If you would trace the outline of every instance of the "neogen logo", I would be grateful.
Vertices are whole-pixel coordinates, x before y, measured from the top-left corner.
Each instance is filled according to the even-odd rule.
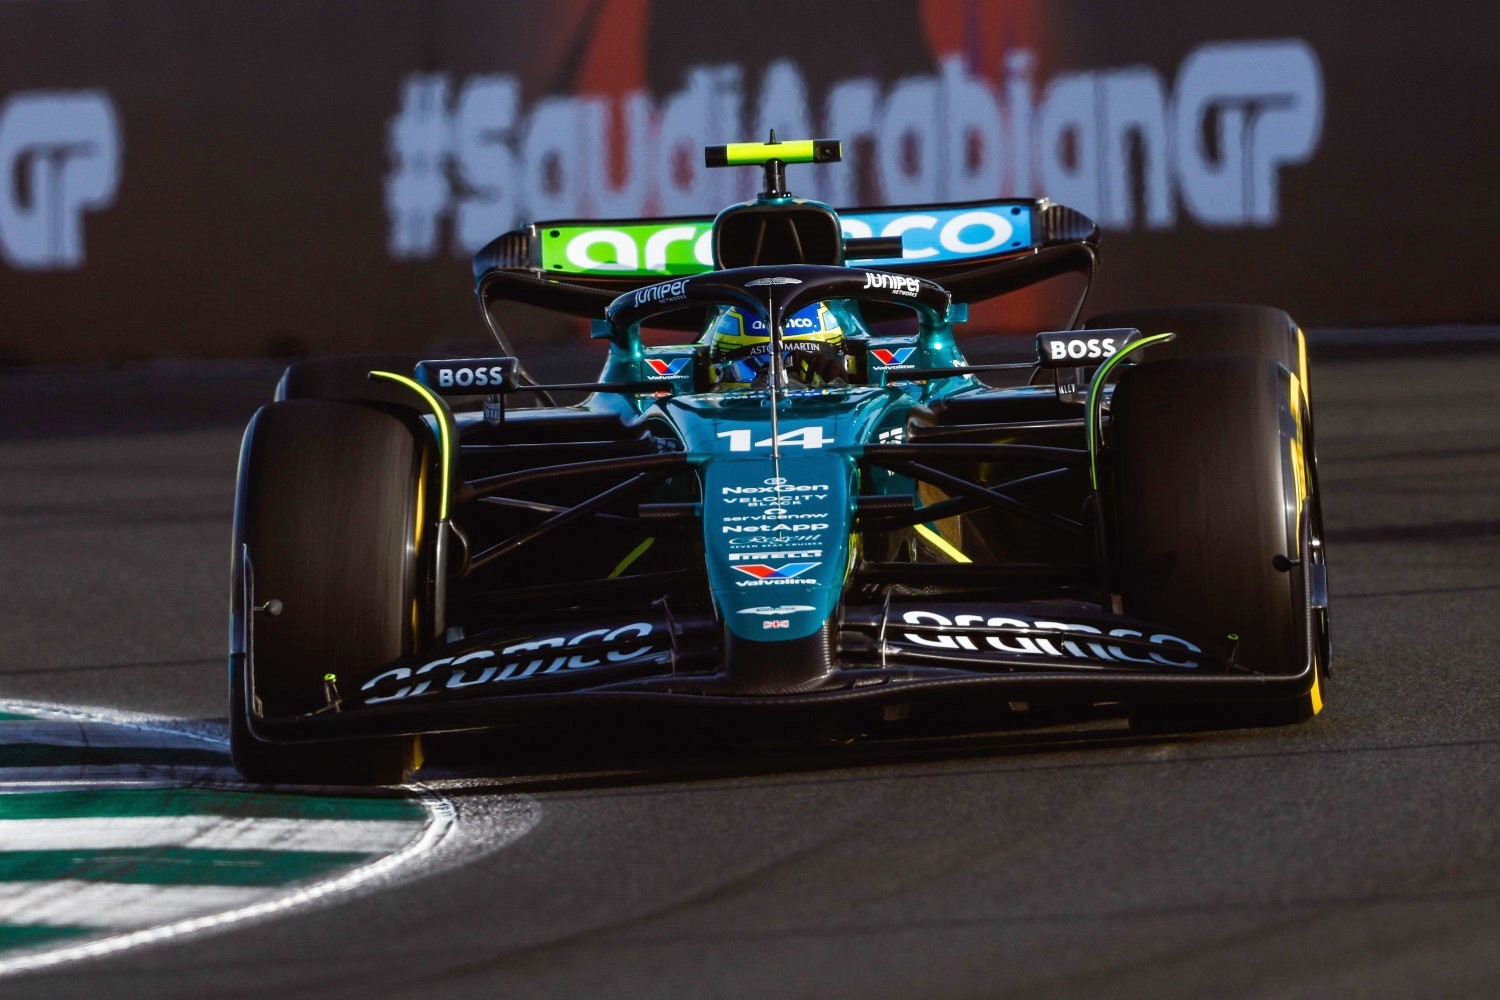
[[[0,257],[14,269],[37,271],[78,269],[85,263],[84,214],[110,208],[119,184],[123,145],[119,121],[109,95],[101,91],[41,91],[14,94],[0,102]]]
[[[753,86],[744,67],[733,63],[690,66],[681,88],[659,100],[643,90],[618,99],[554,94],[523,108],[519,78],[508,73],[460,77],[444,72],[413,73],[402,82],[388,130],[386,193],[390,254],[402,260],[471,253],[505,230],[534,220],[708,215],[755,192],[753,172],[710,170],[702,164],[702,146],[749,134],[757,106],[775,107],[779,125],[845,140],[846,163],[799,175],[797,193],[835,205],[956,202],[1043,195],[1083,212],[1111,230],[1170,230],[1187,220],[1213,228],[1268,227],[1280,220],[1280,175],[1315,155],[1322,132],[1326,96],[1318,56],[1305,40],[1290,38],[1206,43],[1191,51],[1172,74],[1145,65],[1066,72],[1038,80],[1036,54],[1023,48],[1006,53],[994,80],[973,74],[961,56],[943,57],[937,73],[886,80],[867,75],[835,81],[821,96],[812,91],[801,68],[789,60],[774,61]],[[661,236],[692,256],[702,234],[677,232]],[[668,257],[667,247],[641,246],[640,257]],[[624,128],[616,140],[609,125],[617,115]]]

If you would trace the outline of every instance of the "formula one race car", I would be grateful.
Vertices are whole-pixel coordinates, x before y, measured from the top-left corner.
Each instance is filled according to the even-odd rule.
[[[837,141],[776,142],[709,147],[709,166],[760,165],[765,191],[710,218],[540,223],[503,235],[476,255],[477,294],[504,356],[438,360],[386,355],[296,363],[244,435],[234,528],[230,673],[232,755],[247,778],[283,782],[397,782],[418,765],[421,733],[588,725],[604,718],[724,719],[770,734],[809,716],[859,734],[960,710],[1003,727],[1042,710],[1116,711],[1140,728],[1281,724],[1317,714],[1330,658],[1324,552],[1304,335],[1285,313],[1265,307],[1205,306],[1111,314],[1037,335],[1034,362],[969,365],[956,342],[970,305],[1066,272],[1092,277],[1099,229],[1079,212],[1039,199],[836,211],[785,192],[785,165],[839,159]],[[517,360],[491,306],[514,301],[589,319],[609,353],[598,383],[538,385]],[[644,346],[641,327],[684,331],[675,346]],[[578,406],[552,403],[565,389],[589,393]]]

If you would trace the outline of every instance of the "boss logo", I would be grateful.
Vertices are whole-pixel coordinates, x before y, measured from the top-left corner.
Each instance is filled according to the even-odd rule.
[[[1085,340],[1053,341],[1048,346],[1051,360],[1096,358],[1107,357],[1113,354],[1116,349],[1114,338],[1090,338]]]
[[[489,358],[423,361],[416,366],[416,378],[429,388],[441,393],[511,392],[517,387],[515,376],[516,363],[514,358]]]
[[[1076,332],[1044,333],[1037,336],[1038,359],[1041,365],[1048,368],[1097,366],[1107,360],[1139,336],[1138,331],[1131,329]]]
[[[505,376],[505,369],[498,367],[473,369],[469,368],[438,369],[438,383],[440,387],[468,387],[473,386],[484,387],[503,384]]]

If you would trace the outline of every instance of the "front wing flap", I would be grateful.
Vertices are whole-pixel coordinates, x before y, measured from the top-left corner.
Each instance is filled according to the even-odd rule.
[[[494,630],[396,661],[331,693],[328,704],[312,713],[274,718],[250,713],[250,728],[261,740],[293,742],[490,728],[641,708],[695,712],[816,711],[843,705],[965,699],[991,692],[996,699],[1063,704],[1248,701],[1293,698],[1308,691],[1313,681],[1313,662],[1292,674],[1268,674],[1237,663],[1233,641],[1189,637],[1079,603],[962,604],[932,601],[842,609],[838,667],[818,689],[784,694],[747,694],[720,671],[720,625],[710,617],[676,618],[666,609],[598,616],[595,622]]]

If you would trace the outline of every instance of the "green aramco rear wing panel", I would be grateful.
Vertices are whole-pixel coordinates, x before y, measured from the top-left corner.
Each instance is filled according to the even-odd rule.
[[[525,261],[516,260],[514,240],[510,260],[498,260],[488,247],[475,258],[476,278],[494,267],[527,267],[561,277],[652,278],[698,274],[712,269],[711,243],[712,217],[695,216],[653,220],[573,221],[538,223],[524,231],[531,235]],[[1018,253],[1047,242],[1046,227],[1038,224],[1044,204],[1026,199],[962,204],[840,210],[838,214],[845,238],[902,237],[904,255],[857,261],[867,266],[956,262]]]

